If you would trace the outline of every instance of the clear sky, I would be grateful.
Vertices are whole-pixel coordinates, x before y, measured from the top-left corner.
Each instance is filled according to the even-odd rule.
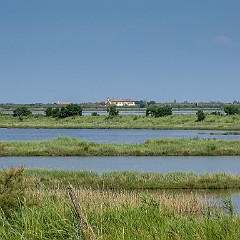
[[[181,101],[216,101],[231,102],[235,100],[240,101],[240,0],[0,0],[0,103],[51,103],[59,101],[68,101],[76,103],[102,101],[108,97],[119,98],[130,98],[134,100],[153,100],[157,102]]]

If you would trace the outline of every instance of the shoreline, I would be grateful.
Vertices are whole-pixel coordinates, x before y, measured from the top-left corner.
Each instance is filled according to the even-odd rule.
[[[136,115],[121,115],[113,117],[105,116],[83,116],[71,117],[63,119],[48,117],[41,115],[35,115],[20,118],[9,115],[0,114],[0,128],[20,128],[53,129],[143,129],[176,130],[236,130],[234,131],[240,130],[240,115],[226,116],[219,116],[207,114],[205,120],[197,123],[197,116],[189,114],[183,115],[174,115],[156,118]]]

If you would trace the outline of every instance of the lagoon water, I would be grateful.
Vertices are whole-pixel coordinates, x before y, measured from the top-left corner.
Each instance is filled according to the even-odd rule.
[[[72,170],[84,170],[102,173],[112,171],[129,171],[152,172],[193,172],[198,174],[205,173],[210,173],[223,172],[231,174],[240,174],[240,156],[212,157],[213,156],[201,157],[192,157],[187,157],[0,157],[0,169],[12,166],[18,166],[23,165],[27,168],[32,168]],[[228,140],[240,140],[240,135],[218,135],[227,131],[199,130],[128,130],[106,129],[0,129],[0,141],[26,141],[52,139],[59,137],[71,137],[93,142],[106,143],[140,143],[149,139],[172,138],[197,138],[206,139],[210,138]],[[212,194],[218,199],[223,199],[231,196],[236,212],[240,213],[240,192],[217,191]],[[217,135],[212,135],[213,132]]]
[[[225,172],[231,174],[240,174],[240,156],[223,156],[219,157],[209,156],[180,156],[174,157],[170,156],[158,157],[136,157],[132,156],[130,157],[0,157],[0,168],[6,168],[12,166],[18,166],[23,165],[27,168],[59,169],[66,170],[83,170],[92,171],[100,173],[112,171],[129,171],[152,172],[193,172],[198,174],[205,173]]]
[[[0,141],[25,141],[38,140],[53,139],[59,137],[68,137],[77,138],[83,140],[101,143],[141,143],[149,139],[172,138],[198,138],[205,139],[207,138],[223,140],[240,140],[240,135],[220,135],[227,131],[213,130],[158,130],[120,129],[16,129],[0,128]]]

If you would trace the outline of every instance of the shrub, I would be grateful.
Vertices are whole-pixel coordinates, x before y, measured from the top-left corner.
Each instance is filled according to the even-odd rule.
[[[26,195],[26,186],[27,188],[26,182],[23,177],[24,168],[22,167],[17,168],[11,167],[10,169],[1,171],[0,178],[0,208],[2,209],[6,216],[7,216],[12,212],[10,211],[16,210],[21,203],[23,203],[23,201]]]
[[[91,115],[92,116],[98,116],[100,115],[96,112],[92,112]]]
[[[226,105],[225,107],[224,105],[224,110],[227,115],[234,115],[239,113],[239,109],[234,105]]]
[[[13,115],[14,117],[19,116],[17,117],[28,116],[32,114],[32,112],[30,110],[25,107],[20,107],[16,108],[13,112]]]
[[[172,115],[172,108],[167,106],[165,107],[158,107],[155,106],[147,108],[146,112],[146,116],[150,116],[149,115],[156,117],[161,117],[165,116]]]
[[[82,116],[82,109],[79,105],[75,104],[70,104],[65,107],[57,108],[47,108],[45,111],[46,116],[50,117],[48,116],[63,118],[79,115],[80,116]]]
[[[222,115],[221,112],[217,111],[214,111],[209,114],[213,115],[220,116]]]
[[[205,118],[206,117],[203,111],[204,110],[198,110],[196,114],[197,115],[197,119],[198,123],[199,121],[203,121]]]
[[[112,106],[109,108],[107,108],[107,112],[109,113],[109,116],[118,116],[119,114],[119,110],[116,109],[116,106]]]

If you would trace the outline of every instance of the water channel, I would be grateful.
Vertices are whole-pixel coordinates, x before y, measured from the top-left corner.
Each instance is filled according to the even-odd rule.
[[[208,130],[153,130],[121,129],[18,129],[0,128],[0,141],[25,141],[38,140],[53,139],[59,137],[68,137],[77,138],[83,140],[101,143],[140,143],[145,141],[149,139],[172,138],[199,138],[204,139],[209,138],[221,140],[240,140],[240,135],[222,135],[232,131]]]

